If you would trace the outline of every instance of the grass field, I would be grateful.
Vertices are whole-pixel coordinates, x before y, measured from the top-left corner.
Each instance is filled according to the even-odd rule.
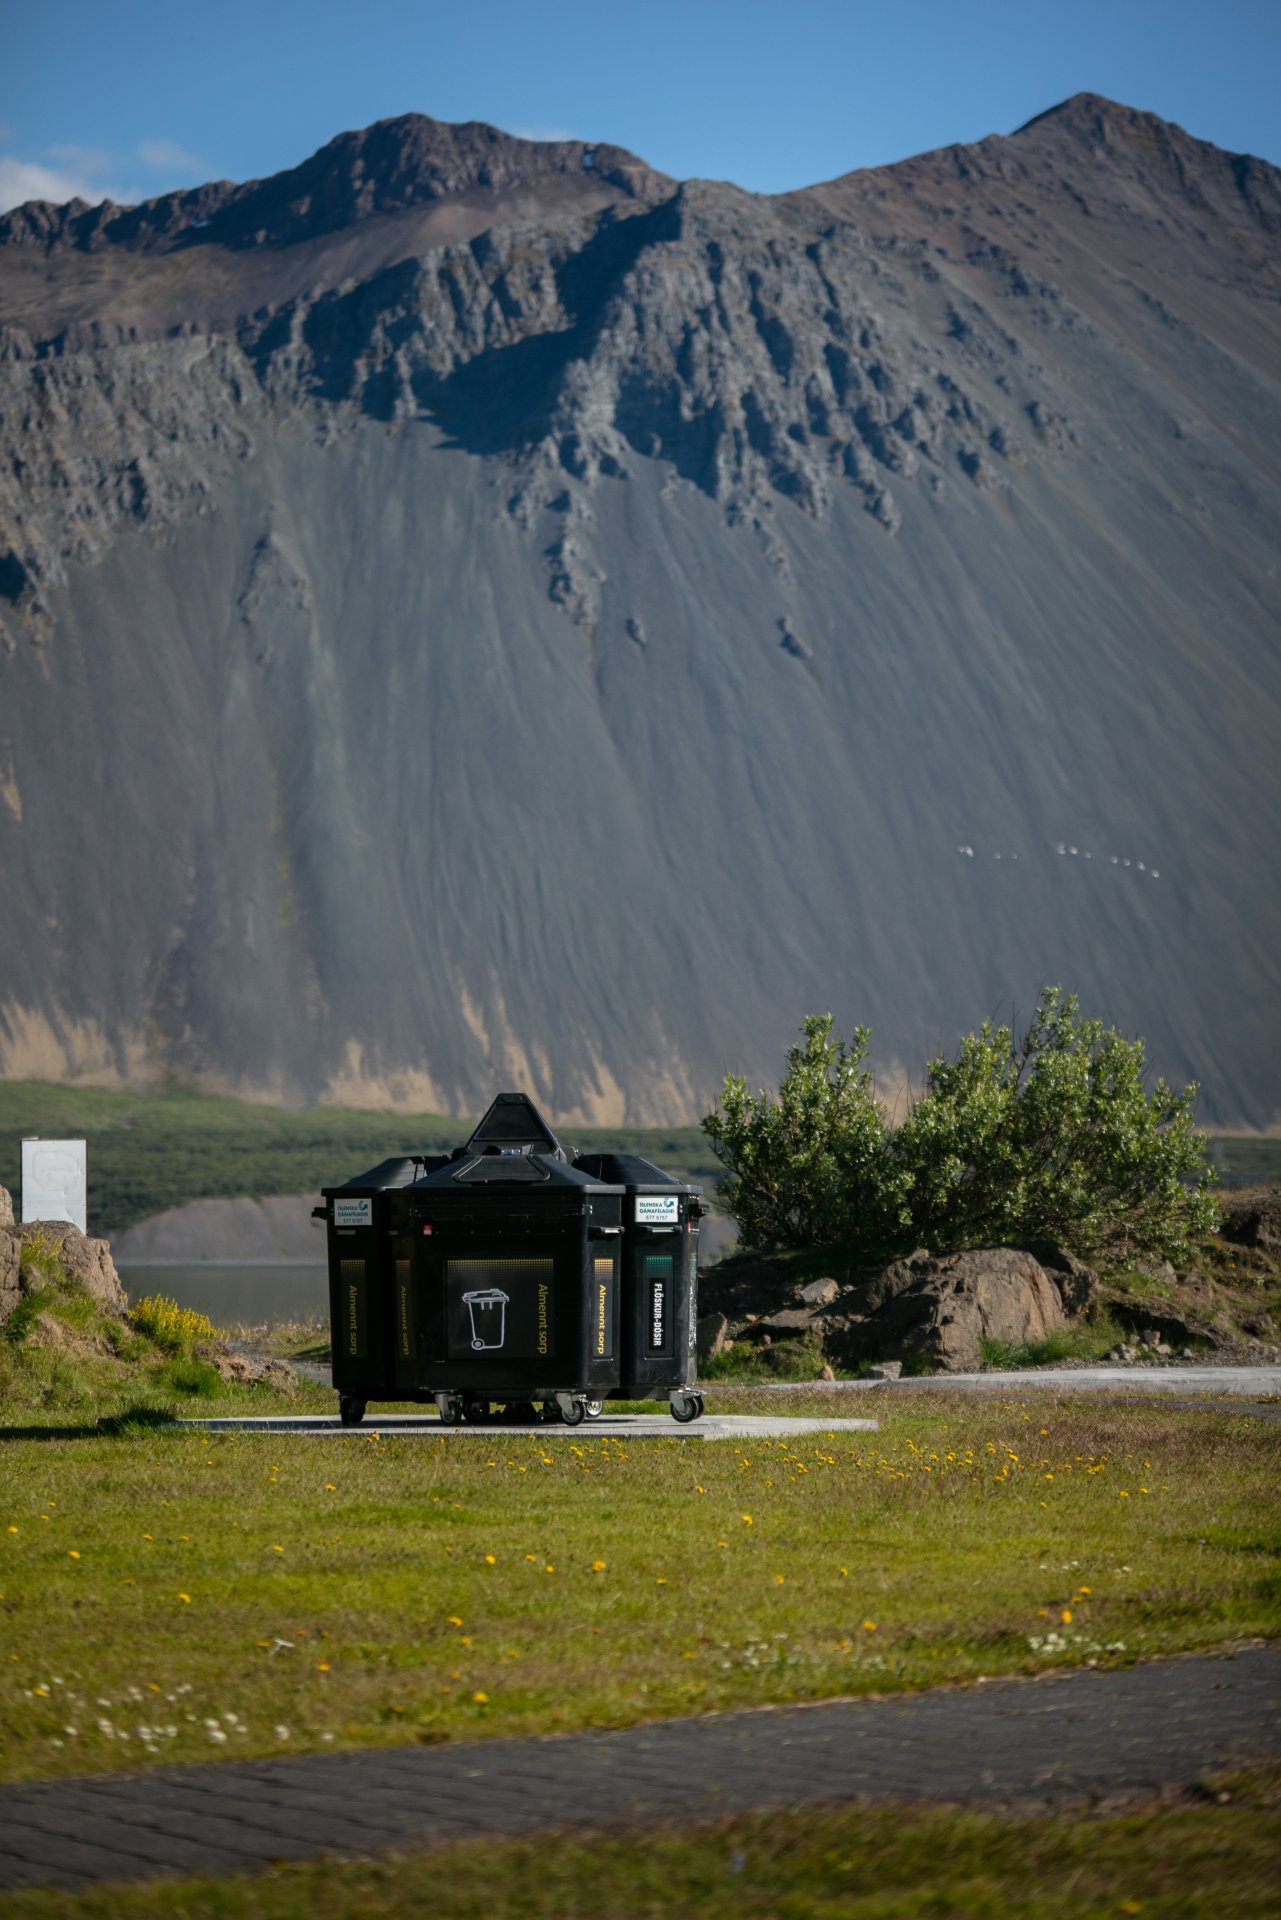
[[[671,1438],[623,1443],[582,1430],[531,1440],[486,1430],[429,1440],[111,1430],[12,1420],[0,1439],[5,1467],[0,1535],[0,1773],[12,1780],[207,1758],[615,1725],[655,1716],[938,1684],[1073,1663],[1127,1661],[1279,1630],[1281,1430],[1225,1410],[1199,1414],[1137,1404],[987,1402],[878,1393],[879,1434],[718,1443]],[[778,1411],[776,1397],[719,1388],[713,1404]],[[831,1402],[797,1393],[788,1406],[830,1413]]]
[[[406,1920],[429,1911],[439,1920],[665,1920],[677,1913],[709,1920],[986,1920],[1122,1920],[1273,1920],[1281,1874],[1281,1793],[1273,1775],[1207,1781],[1201,1803],[1102,1817],[1011,1818],[924,1808],[845,1808],[815,1812],[769,1812],[691,1830],[662,1829],[576,1839],[542,1836],[536,1841],[474,1841],[382,1862],[325,1860],[241,1878],[109,1887],[77,1896],[51,1891],[9,1895],[9,1920],[304,1920],[321,1912],[330,1920]]]
[[[0,1183],[17,1196],[20,1184],[20,1140],[25,1134],[88,1139],[89,1231],[111,1236],[141,1219],[196,1198],[300,1194],[340,1182],[394,1154],[446,1151],[466,1139],[474,1122],[431,1115],[411,1116],[328,1107],[294,1111],[199,1095],[178,1088],[149,1096],[30,1082],[0,1082]],[[670,1170],[710,1184],[719,1171],[702,1132],[690,1127],[667,1129],[567,1129],[565,1139],[582,1151],[636,1151]]]

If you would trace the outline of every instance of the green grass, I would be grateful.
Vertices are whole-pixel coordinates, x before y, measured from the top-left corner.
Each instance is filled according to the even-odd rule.
[[[981,1341],[982,1362],[986,1368],[1015,1369],[1049,1365],[1066,1360],[1088,1363],[1098,1359],[1128,1336],[1106,1309],[1098,1309],[1088,1322],[1080,1325],[1056,1330],[1041,1339],[1027,1342],[1008,1342],[988,1337]]]
[[[23,1134],[87,1138],[90,1230],[111,1236],[141,1219],[196,1198],[301,1194],[340,1182],[394,1154],[445,1151],[465,1140],[473,1122],[432,1115],[409,1116],[331,1107],[294,1111],[201,1095],[177,1088],[151,1095],[0,1080],[0,1183],[17,1196],[20,1180],[20,1141]],[[719,1170],[699,1129],[691,1127],[659,1129],[565,1129],[565,1139],[583,1151],[630,1150],[710,1187]]]
[[[1281,1135],[1212,1135],[1209,1157],[1213,1165],[1221,1172],[1241,1179],[1270,1180],[1281,1178]]]
[[[1281,1522],[1275,1498],[1281,1431],[1226,1410],[1194,1415],[1155,1404],[985,1402],[878,1392],[881,1433],[715,1442],[670,1437],[622,1442],[583,1430],[527,1439],[488,1429],[424,1440],[369,1432],[343,1439],[147,1430],[146,1417],[65,1427],[12,1418],[2,1437],[4,1495],[0,1521],[0,1772],[10,1780],[202,1759],[623,1724],[650,1717],[924,1686],[1095,1660],[1106,1665],[1279,1631]],[[714,1405],[778,1412],[777,1396],[712,1388]],[[831,1416],[831,1397],[800,1392],[788,1406]]]
[[[9,1894],[9,1920],[304,1920],[321,1912],[330,1920],[403,1920],[429,1912],[438,1920],[670,1920],[673,1913],[708,1920],[944,1920],[959,1915],[1001,1920],[1114,1920],[1137,1913],[1147,1920],[1272,1920],[1281,1873],[1281,1828],[1276,1777],[1262,1774],[1225,1783],[1222,1804],[1211,1782],[1194,1804],[1094,1817],[1015,1818],[924,1807],[770,1811],[710,1825],[502,1842],[483,1839],[381,1861],[322,1861],[278,1866],[265,1875],[106,1887],[74,1895],[60,1890]]]

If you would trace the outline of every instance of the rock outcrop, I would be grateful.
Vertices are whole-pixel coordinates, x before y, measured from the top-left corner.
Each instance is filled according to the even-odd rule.
[[[0,1219],[0,1324],[4,1324],[28,1288],[28,1270],[22,1268],[22,1248],[27,1243],[45,1254],[53,1255],[63,1270],[86,1291],[96,1303],[113,1313],[122,1314],[127,1311],[127,1298],[115,1266],[108,1240],[86,1236],[73,1224],[61,1221],[13,1224],[11,1203],[8,1208],[10,1220],[6,1226]],[[8,1193],[0,1187],[0,1200],[9,1201]],[[38,1272],[32,1284],[39,1285]]]
[[[883,1268],[809,1280],[794,1277],[805,1255],[730,1259],[709,1271],[701,1282],[708,1353],[721,1351],[730,1340],[771,1344],[817,1334],[826,1359],[846,1369],[878,1364],[922,1366],[943,1371],[976,1371],[983,1363],[985,1341],[1013,1349],[1036,1344],[1083,1321],[1101,1297],[1096,1272],[1061,1247],[1042,1242],[1039,1251],[999,1248],[935,1256],[924,1248]]]
[[[1031,1253],[1010,1249],[993,1249],[934,1257],[923,1250],[850,1290],[829,1311],[828,1347],[847,1364],[868,1360],[924,1361],[931,1369],[970,1372],[982,1366],[985,1340],[1015,1347],[1037,1342],[1066,1327],[1068,1319],[1060,1289]]]

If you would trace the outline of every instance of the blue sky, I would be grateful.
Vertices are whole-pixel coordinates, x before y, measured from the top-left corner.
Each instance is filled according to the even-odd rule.
[[[294,164],[338,132],[413,109],[448,120],[485,119],[514,132],[615,140],[674,175],[727,177],[758,191],[779,191],[940,145],[1007,131],[1073,92],[1089,89],[1174,119],[1198,136],[1281,163],[1281,6],[1256,0],[1076,0],[1054,7],[1023,0],[686,0],[620,6],[607,0],[440,0],[262,1],[104,0],[8,0],[0,75],[0,206],[33,197],[136,199],[208,178],[255,178]]]

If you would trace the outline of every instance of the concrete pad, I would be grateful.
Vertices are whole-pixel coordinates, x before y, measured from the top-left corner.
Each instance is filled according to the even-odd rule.
[[[176,1427],[202,1432],[286,1433],[313,1437],[374,1438],[443,1438],[494,1442],[526,1436],[547,1442],[605,1438],[624,1440],[649,1437],[703,1440],[790,1438],[809,1434],[877,1431],[877,1419],[841,1417],[821,1418],[730,1414],[706,1416],[685,1426],[666,1415],[622,1414],[585,1421],[574,1428],[563,1424],[444,1426],[433,1413],[373,1416],[357,1427],[342,1427],[337,1417],[296,1416],[184,1419],[174,1422]]]

